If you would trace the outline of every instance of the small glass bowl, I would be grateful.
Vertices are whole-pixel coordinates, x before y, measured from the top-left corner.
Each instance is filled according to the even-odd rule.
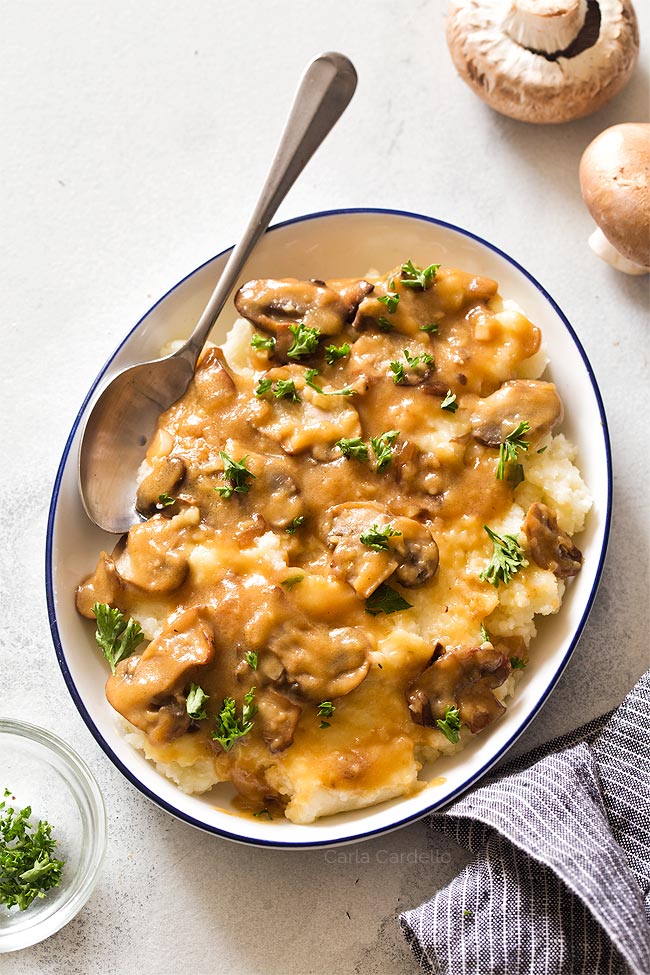
[[[0,717],[0,801],[6,787],[12,794],[6,799],[17,810],[29,805],[32,810],[31,822],[36,824],[40,818],[52,824],[52,837],[57,840],[54,856],[65,861],[60,886],[52,888],[43,899],[35,899],[25,911],[0,905],[0,952],[15,951],[40,942],[58,931],[76,915],[88,899],[97,881],[106,848],[107,835],[105,807],[101,793],[88,767],[66,743],[50,732],[22,721]]]

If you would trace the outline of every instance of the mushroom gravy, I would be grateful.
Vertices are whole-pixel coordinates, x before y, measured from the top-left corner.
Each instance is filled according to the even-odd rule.
[[[99,602],[141,622],[149,646],[119,662],[105,689],[110,704],[144,735],[139,744],[187,791],[202,791],[219,781],[230,781],[253,810],[279,803],[296,823],[370,804],[417,789],[421,761],[455,749],[498,717],[514,684],[512,669],[525,665],[534,612],[557,612],[566,578],[578,572],[582,558],[550,496],[526,481],[563,416],[555,385],[531,378],[541,372],[540,331],[517,309],[502,301],[495,281],[448,268],[415,269],[410,263],[383,277],[332,281],[256,280],[241,287],[234,301],[242,317],[224,347],[206,347],[186,394],[162,415],[147,454],[148,472],[138,489],[137,506],[143,517],[77,589],[77,608],[92,620]],[[484,574],[494,550],[485,527],[512,538],[520,553],[515,580],[492,584]],[[188,705],[188,693],[197,685],[207,697],[199,717]],[[519,593],[511,606],[503,596],[509,590]]]

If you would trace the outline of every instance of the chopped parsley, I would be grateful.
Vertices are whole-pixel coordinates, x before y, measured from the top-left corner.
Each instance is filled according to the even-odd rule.
[[[161,508],[168,507],[176,503],[176,499],[172,497],[167,493],[163,493],[158,496],[158,502],[156,507]]]
[[[523,470],[518,462],[518,451],[526,452],[531,444],[521,437],[530,430],[530,423],[526,421],[521,421],[499,446],[499,461],[496,473],[496,478],[502,480],[507,476],[509,480],[515,480],[519,484],[523,478]],[[513,473],[513,467],[515,472],[519,473]]]
[[[43,899],[49,890],[60,885],[65,860],[56,859],[53,855],[57,842],[51,837],[52,827],[46,820],[39,820],[35,828],[29,821],[33,810],[29,805],[18,811],[6,801],[12,792],[5,787],[4,797],[0,804],[0,902],[11,908],[17,906],[20,911],[26,910],[36,898]]]
[[[300,399],[293,380],[287,380],[281,379],[276,382],[274,391],[273,392],[274,397],[279,399],[286,398],[293,402],[298,402]]]
[[[305,517],[303,514],[294,518],[285,529],[285,532],[290,535],[294,535],[299,527],[304,523]]]
[[[481,633],[483,641],[484,642],[491,642],[490,639],[489,635],[484,625],[485,624],[481,624]]]
[[[521,670],[525,669],[526,665],[526,661],[520,658],[514,656],[510,658],[510,663],[513,670],[521,669]]]
[[[360,535],[360,541],[365,545],[375,551],[389,551],[388,539],[391,537],[401,536],[402,532],[393,528],[389,523],[382,528],[375,524],[366,532]]]
[[[452,393],[451,389],[448,389],[447,393],[442,402],[441,403],[441,409],[448,411],[454,414],[458,408],[458,405],[456,395]]]
[[[484,525],[484,529],[493,543],[493,553],[490,561],[484,570],[479,575],[480,581],[485,581],[497,588],[500,582],[508,584],[513,576],[519,569],[528,565],[523,552],[519,545],[515,536],[506,534],[502,537],[491,530],[488,526]]]
[[[218,742],[225,751],[230,751],[237,740],[249,733],[254,724],[254,718],[258,710],[257,706],[253,703],[255,694],[255,687],[251,687],[245,695],[241,718],[238,717],[235,700],[229,696],[224,699],[221,711],[217,717],[217,729],[212,734],[212,739]]]
[[[306,370],[304,375],[305,383],[320,394],[325,395],[341,395],[348,396],[355,395],[356,391],[349,387],[327,391],[313,381],[315,376],[319,374],[318,369],[312,368]]]
[[[261,817],[259,816],[265,815],[270,820],[274,819],[272,815],[268,808],[265,807],[258,811],[251,814],[256,818]]]
[[[323,701],[318,705],[317,716],[324,719],[332,716],[335,710],[335,707],[331,701]],[[326,728],[331,727],[330,721],[321,720],[319,727],[321,728]]]
[[[377,472],[382,473],[389,465],[392,459],[393,449],[395,442],[399,436],[400,431],[393,430],[384,432],[375,438],[371,438],[370,443],[377,461]]]
[[[305,326],[303,322],[289,326],[289,331],[293,334],[294,338],[292,343],[287,352],[288,357],[294,359],[299,359],[316,351],[321,334],[319,328]]]
[[[403,353],[409,368],[414,369],[421,363],[428,367],[434,367],[434,362],[433,356],[426,352],[412,357],[408,349],[404,349]],[[405,376],[405,369],[404,365],[397,361],[389,362],[390,371],[392,371],[395,384],[400,384],[404,382]]]
[[[545,445],[537,450],[536,453],[538,454],[542,454],[548,449],[548,445]]]
[[[455,744],[459,741],[460,735],[460,729],[461,725],[458,708],[447,706],[444,720],[438,719],[436,722],[437,727],[451,743]]]
[[[204,706],[209,699],[209,697],[199,685],[192,683],[186,699],[186,710],[189,717],[194,720],[202,720],[207,718],[207,713]]]
[[[111,668],[113,674],[115,674],[117,664],[122,660],[130,656],[144,639],[140,625],[130,617],[128,622],[120,610],[103,603],[95,603],[93,609],[96,619],[96,640]]]
[[[273,386],[273,380],[266,378],[262,378],[264,379],[260,379],[255,390],[255,396],[260,397],[271,391]]]
[[[325,351],[325,361],[330,365],[334,365],[337,361],[350,355],[350,346],[347,342],[340,346],[330,345],[326,346]]]
[[[342,438],[336,442],[335,446],[339,448],[344,457],[348,459],[355,459],[364,461],[368,460],[369,454],[367,446],[359,436],[355,438]]]
[[[264,349],[271,350],[274,348],[276,343],[274,338],[270,337],[265,337],[258,333],[255,333],[252,337],[250,345],[255,349],[260,350]]]
[[[393,326],[391,322],[384,316],[380,316],[377,321],[377,325],[380,331],[385,332],[389,332],[393,330]]]
[[[300,574],[289,577],[281,582],[281,584],[287,591],[291,591],[295,586],[303,580],[304,576]]]
[[[389,313],[393,315],[396,311],[400,300],[400,295],[393,290],[389,290],[386,295],[378,297],[378,301],[384,305]]]
[[[439,325],[436,323],[431,323],[420,327],[421,331],[432,334],[439,334]]]
[[[255,396],[260,397],[272,392],[274,397],[279,399],[286,398],[293,402],[300,402],[300,397],[296,388],[294,381],[290,379],[279,379],[274,383],[271,379],[265,378],[259,380],[258,384],[255,390]]]
[[[404,286],[414,289],[425,290],[431,285],[436,274],[440,266],[439,264],[432,264],[423,269],[416,267],[410,260],[401,266],[401,272],[402,282]]]
[[[246,663],[254,670],[257,670],[258,664],[258,651],[246,651],[245,656]]]
[[[382,583],[365,601],[365,606],[366,612],[373,616],[377,615],[382,612],[388,615],[405,609],[412,608],[412,604],[408,603],[398,592],[386,583]]]
[[[239,462],[235,461],[224,451],[220,451],[220,456],[224,464],[223,477],[229,484],[224,487],[218,487],[214,489],[223,497],[227,499],[231,497],[233,493],[248,493],[251,486],[248,482],[248,479],[257,477],[244,465],[249,455],[245,455]]]

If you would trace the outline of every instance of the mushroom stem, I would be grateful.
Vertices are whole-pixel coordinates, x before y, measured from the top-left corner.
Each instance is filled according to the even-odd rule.
[[[648,273],[648,269],[641,266],[631,261],[622,255],[607,239],[598,226],[593,232],[588,239],[589,245],[596,255],[621,272],[633,275],[642,275]]]
[[[513,0],[503,22],[503,29],[515,42],[530,50],[550,54],[565,50],[577,36],[584,25],[587,12],[587,0]]]

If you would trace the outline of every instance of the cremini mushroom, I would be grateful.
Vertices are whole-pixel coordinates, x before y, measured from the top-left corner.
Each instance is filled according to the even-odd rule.
[[[452,0],[447,17],[447,41],[455,66],[465,82],[496,111],[521,121],[536,123],[559,123],[583,117],[599,109],[624,87],[636,65],[639,43],[636,17],[630,0]]]
[[[529,508],[522,527],[528,539],[532,556],[537,565],[552,572],[559,578],[569,578],[577,575],[582,566],[583,558],[581,551],[573,544],[571,538],[561,531],[558,526],[556,512],[541,502],[534,502]]]
[[[560,423],[563,417],[563,407],[554,383],[538,380],[509,380],[489,396],[478,400],[470,419],[472,435],[479,442],[487,446],[498,447],[521,421],[528,421],[529,427],[524,437],[533,445]]]
[[[650,123],[626,123],[610,127],[598,135],[585,150],[580,163],[579,176],[582,194],[590,214],[598,226],[589,239],[589,245],[596,254],[617,269],[629,274],[642,274],[650,272]]]

